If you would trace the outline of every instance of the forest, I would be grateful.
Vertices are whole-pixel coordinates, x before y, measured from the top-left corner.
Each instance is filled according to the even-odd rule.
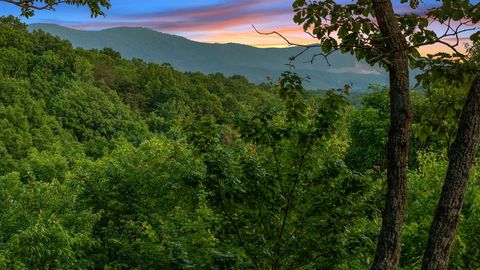
[[[304,79],[287,69],[279,79],[255,85],[240,75],[229,76],[176,71],[170,64],[156,64],[137,59],[125,60],[120,53],[108,48],[102,50],[75,48],[69,42],[39,30],[31,31],[17,17],[0,17],[0,269],[344,269],[369,269],[374,262],[389,186],[388,142],[393,110],[389,85],[372,84],[367,94],[357,95],[349,86],[313,92],[303,87]],[[408,152],[408,189],[398,269],[421,269],[437,207],[456,142],[461,133],[464,105],[476,73],[465,73],[461,79],[451,79],[460,72],[450,67],[448,75],[434,67],[419,77],[420,86],[410,92],[413,117]],[[448,262],[448,269],[480,269],[480,164],[473,162],[466,194]],[[480,51],[471,46],[465,63],[478,66]],[[376,56],[356,55],[361,59]]]

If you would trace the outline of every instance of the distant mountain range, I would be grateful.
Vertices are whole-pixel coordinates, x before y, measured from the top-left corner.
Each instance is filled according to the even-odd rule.
[[[277,79],[282,72],[288,70],[288,59],[303,49],[298,47],[282,48],[257,48],[251,46],[231,43],[225,44],[214,44],[197,42],[178,36],[158,32],[145,28],[118,27],[99,31],[84,31],[72,29],[53,24],[32,24],[28,26],[31,31],[40,29],[70,41],[76,47],[101,49],[108,47],[120,52],[124,58],[140,58],[146,61],[158,63],[168,63],[178,70],[195,72],[212,73],[220,72],[228,76],[236,74],[243,75],[253,82],[258,83],[265,82],[268,78]],[[330,65],[323,58],[319,57],[312,63],[308,62],[314,54],[320,52],[313,49],[300,57],[293,63],[295,67],[294,71],[305,77],[310,78],[306,86],[311,89],[341,88],[346,84],[351,84],[354,89],[365,89],[372,83],[386,83],[387,79],[386,73],[378,68],[373,68],[363,62],[358,62],[353,56],[335,53],[328,57]]]

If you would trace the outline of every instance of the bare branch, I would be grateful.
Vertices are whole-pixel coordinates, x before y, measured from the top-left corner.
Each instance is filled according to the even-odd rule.
[[[302,55],[307,51],[312,48],[321,48],[321,44],[312,44],[308,45],[291,42],[290,40],[280,33],[276,31],[266,32],[262,32],[257,29],[253,24],[252,26],[257,33],[261,35],[276,35],[283,39],[287,44],[291,46],[295,46],[304,48],[303,50],[296,55],[289,58],[289,61],[295,61],[298,57]],[[314,37],[312,34],[305,31],[305,33],[307,33]],[[309,62],[313,62],[314,57],[309,61]]]
[[[459,24],[455,29],[451,27],[451,21],[449,20],[445,26],[447,26],[447,29],[444,34],[431,41],[426,42],[412,45],[407,47],[381,54],[369,60],[372,63],[384,59],[393,54],[401,50],[408,50],[438,43],[443,45],[447,47],[453,51],[455,57],[465,58],[465,55],[456,49],[460,44],[460,39],[459,35],[465,32],[469,32],[477,30],[477,28],[459,29],[463,26],[468,24],[465,22]],[[443,40],[450,37],[454,37],[456,40],[455,44],[451,44]]]
[[[308,45],[291,42],[290,40],[280,33],[278,31],[264,32],[259,31],[253,24],[252,26],[257,33],[261,35],[276,35],[283,39],[288,45],[293,46],[301,47],[304,49],[295,55],[290,57],[289,59],[291,62],[296,60],[300,56],[304,54],[307,51],[313,48],[322,48],[322,44],[310,44]],[[343,47],[349,46],[345,44],[340,44],[327,53],[318,53],[313,55],[309,61],[305,61],[304,63],[313,63],[316,58],[322,56],[330,67],[331,63],[328,61],[328,57],[333,53],[339,50]],[[353,45],[350,45],[350,47],[355,47],[373,49],[374,51],[374,46],[361,46],[357,44]],[[316,39],[316,37],[312,34],[307,31],[304,32]]]

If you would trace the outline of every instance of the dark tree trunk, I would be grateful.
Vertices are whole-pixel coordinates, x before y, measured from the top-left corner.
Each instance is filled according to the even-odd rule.
[[[387,193],[382,225],[372,269],[396,269],[399,262],[401,233],[403,228],[407,198],[407,174],[408,150],[412,118],[413,118],[410,100],[409,87],[409,72],[408,61],[407,42],[401,31],[390,0],[373,0],[373,6],[378,24],[385,41],[387,52],[394,52],[388,59],[388,67],[390,79],[390,89],[391,119],[387,148]]]
[[[456,138],[449,150],[449,164],[442,192],[431,227],[427,247],[424,256],[422,269],[434,270],[447,269],[450,254],[459,220],[461,209],[462,209],[467,188],[468,179],[474,162],[480,133],[480,77],[477,77],[472,85],[467,97],[461,116],[458,130]]]

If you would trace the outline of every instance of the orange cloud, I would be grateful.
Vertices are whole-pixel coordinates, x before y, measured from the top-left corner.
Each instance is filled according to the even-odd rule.
[[[167,33],[180,35],[196,41],[214,43],[237,43],[246,44],[258,47],[288,47],[287,42],[277,35],[260,35],[250,26],[254,24],[261,32],[278,31],[292,42],[298,44],[311,44],[318,41],[302,31],[302,27],[292,22],[293,12],[290,1],[280,0],[229,0],[221,4],[214,4],[207,6],[197,6],[188,8],[174,9],[133,15],[123,14],[116,14],[106,20],[96,21],[92,23],[71,23],[66,26],[78,29],[99,29],[123,26],[140,27],[147,27],[154,30]],[[425,54],[448,50],[446,46],[439,44],[419,48],[421,53]],[[406,4],[396,7],[398,12],[403,13],[414,12]],[[440,33],[446,27],[432,22],[430,27]],[[424,13],[431,5],[424,4],[420,13]]]
[[[250,45],[258,47],[287,47],[288,43],[284,39],[277,35],[261,35],[254,30],[252,26],[249,26],[245,29],[240,30],[218,31],[205,35],[204,34],[198,35],[192,35],[190,38],[198,41],[212,43],[231,43],[231,42]],[[274,30],[279,32],[291,42],[297,44],[311,44],[318,41],[302,31],[302,27],[294,25],[290,26],[286,26],[275,28],[270,28],[256,27],[263,32],[269,32]]]
[[[439,53],[442,52],[453,53],[453,50],[449,47],[443,44],[437,43],[433,45],[431,45],[423,46],[419,48],[419,52],[423,55]],[[456,47],[457,50],[462,53],[466,53],[466,47],[472,44],[470,39],[468,38],[459,38],[459,43]],[[454,38],[447,38],[449,39],[444,39],[444,41],[452,45],[456,44],[457,40]]]

